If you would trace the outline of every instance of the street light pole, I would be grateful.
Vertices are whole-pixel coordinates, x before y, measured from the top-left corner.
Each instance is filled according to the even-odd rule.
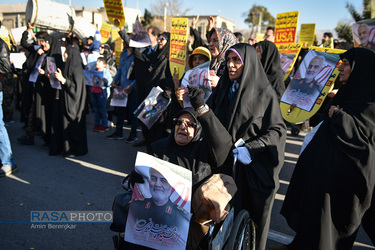
[[[166,26],[167,12],[167,8],[169,5],[169,4],[167,1],[164,7],[164,31],[166,31]]]

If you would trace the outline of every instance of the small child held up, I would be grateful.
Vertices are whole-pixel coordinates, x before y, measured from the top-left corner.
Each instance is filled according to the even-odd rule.
[[[91,86],[91,99],[93,107],[94,113],[94,132],[103,132],[109,130],[108,125],[108,118],[106,106],[109,92],[109,84],[107,84],[112,82],[112,78],[110,72],[105,69],[107,64],[107,60],[103,57],[98,57],[96,64],[96,70],[103,73],[103,87],[97,86]]]

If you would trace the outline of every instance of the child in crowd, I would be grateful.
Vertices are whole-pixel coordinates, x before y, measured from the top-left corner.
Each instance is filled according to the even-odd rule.
[[[103,57],[98,57],[96,64],[96,70],[103,73],[103,79],[102,77],[103,85],[101,86],[91,86],[91,99],[93,107],[95,120],[94,121],[95,126],[93,130],[96,132],[103,132],[108,130],[108,118],[106,106],[109,90],[108,83],[112,83],[112,78],[110,73],[105,69],[107,64],[107,60]]]

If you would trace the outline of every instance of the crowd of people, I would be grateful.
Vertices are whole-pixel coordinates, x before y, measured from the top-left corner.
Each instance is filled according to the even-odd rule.
[[[197,86],[183,87],[178,74],[170,70],[169,54],[171,34],[149,26],[147,32],[151,45],[145,48],[130,47],[133,36],[122,27],[119,32],[124,48],[121,54],[119,65],[115,65],[111,44],[100,44],[95,37],[88,37],[85,44],[72,34],[54,34],[43,31],[33,34],[34,27],[30,22],[22,36],[20,49],[26,52],[27,58],[20,75],[20,98],[17,102],[26,133],[17,140],[23,145],[34,145],[34,135],[42,135],[50,155],[62,155],[66,157],[75,157],[87,154],[89,148],[87,144],[86,116],[91,110],[94,114],[94,132],[107,132],[115,113],[117,117],[115,132],[106,137],[111,140],[122,140],[125,118],[131,125],[131,130],[126,142],[138,146],[146,146],[149,154],[191,170],[193,175],[193,193],[208,178],[216,173],[234,176],[238,190],[234,200],[235,213],[242,209],[248,210],[256,228],[256,249],[265,249],[275,195],[279,185],[279,174],[284,162],[287,127],[280,110],[280,100],[286,88],[278,50],[273,42],[275,30],[271,27],[267,28],[263,41],[253,44],[253,39],[246,44],[241,34],[235,34],[227,29],[214,27],[213,17],[208,18],[207,45],[196,30],[197,17],[193,19],[190,33],[194,36],[193,49],[187,60],[187,71],[207,62],[209,72],[205,79],[212,91],[207,101],[204,89]],[[296,234],[292,244],[274,249],[352,249],[360,223],[375,244],[375,208],[373,192],[375,187],[375,125],[375,84],[372,70],[375,66],[375,53],[367,48],[351,48],[341,55],[342,63],[339,69],[339,80],[344,84],[321,113],[321,118],[312,139],[304,149],[297,162],[281,212]],[[153,87],[161,87],[163,96],[171,103],[151,127],[139,122],[134,112],[145,99]],[[0,177],[19,170],[13,158],[5,123],[13,119],[5,104],[0,112],[0,156],[2,163]],[[14,70],[9,59],[9,50],[4,41],[0,39],[0,103],[6,99],[4,91],[13,81]],[[93,70],[103,73],[102,83],[86,86],[81,52],[98,55]],[[112,96],[111,92],[116,88],[123,89],[127,95],[127,106],[111,108],[109,104]],[[133,182],[143,181],[134,170],[131,178]],[[50,59],[56,64],[56,72],[51,72],[48,66]],[[142,127],[143,140],[138,141],[137,128]],[[233,173],[233,157],[238,158],[238,166]],[[325,34],[323,44],[332,39],[332,34]],[[58,88],[51,87],[51,78],[59,82]],[[313,58],[310,63],[321,64],[322,58]],[[239,139],[245,142],[239,147],[234,146]],[[184,98],[190,101],[190,106],[184,106]]]

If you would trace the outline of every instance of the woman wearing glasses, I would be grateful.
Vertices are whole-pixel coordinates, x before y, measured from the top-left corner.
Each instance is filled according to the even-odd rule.
[[[211,176],[214,168],[222,164],[230,152],[232,144],[230,135],[221,124],[212,111],[207,112],[207,115],[201,116],[190,106],[178,112],[173,120],[174,127],[170,135],[152,144],[152,154],[159,158],[186,168],[192,171],[192,181],[193,183],[192,194],[206,178]]]

